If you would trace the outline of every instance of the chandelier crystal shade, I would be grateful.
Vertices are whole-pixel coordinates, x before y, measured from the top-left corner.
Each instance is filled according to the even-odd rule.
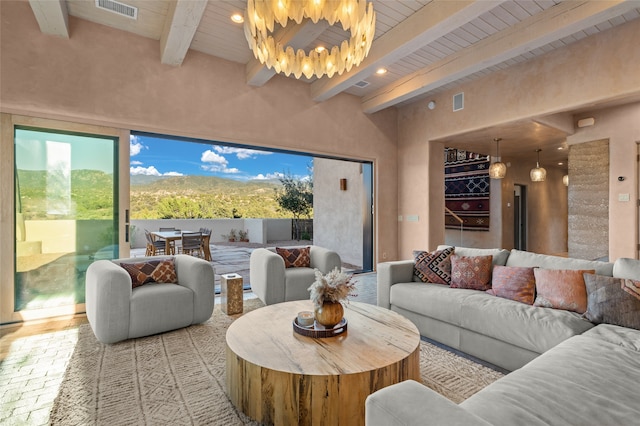
[[[536,167],[532,169],[531,168],[530,175],[531,181],[536,182],[542,182],[546,180],[546,170],[539,165],[539,157],[541,149],[536,149],[537,155],[537,160]]]
[[[371,46],[375,31],[375,22],[376,18],[372,3],[367,4],[366,0],[248,0],[244,26],[245,36],[256,58],[264,65],[288,76],[292,74],[299,79],[303,74],[307,79],[313,76],[322,77],[325,73],[328,77],[350,71],[353,66],[358,66],[367,55]],[[305,18],[315,23],[324,18],[330,25],[341,23],[343,30],[350,33],[350,39],[342,41],[340,45],[319,52],[312,49],[308,54],[302,49],[295,50],[290,46],[284,46],[273,38],[273,33],[277,23],[284,28],[290,19],[300,26]]]
[[[501,162],[500,154],[499,149],[499,143],[502,138],[495,138],[494,140],[496,143],[496,157],[497,161],[491,164],[489,168],[489,177],[493,179],[503,179],[506,175],[507,168],[505,163]]]

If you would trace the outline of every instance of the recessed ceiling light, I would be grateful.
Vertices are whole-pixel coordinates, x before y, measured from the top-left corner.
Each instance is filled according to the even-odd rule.
[[[242,23],[244,22],[244,18],[243,15],[239,13],[236,13],[231,16],[231,20],[236,23]]]
[[[383,75],[387,73],[387,69],[385,68],[380,68],[376,70],[376,74],[381,75]]]
[[[565,163],[562,162],[558,162],[558,165],[561,166]]]
[[[565,149],[561,146],[560,146],[556,149],[558,150],[562,150]]]

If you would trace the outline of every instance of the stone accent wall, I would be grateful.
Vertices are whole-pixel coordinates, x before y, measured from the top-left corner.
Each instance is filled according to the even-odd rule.
[[[569,257],[584,259],[594,259],[609,260],[609,140],[604,140],[570,145],[569,158],[568,218],[568,241]]]

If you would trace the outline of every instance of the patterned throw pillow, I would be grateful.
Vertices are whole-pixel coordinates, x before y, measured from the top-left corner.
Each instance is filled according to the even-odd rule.
[[[479,256],[459,256],[455,254],[451,256],[451,288],[458,288],[480,290],[484,291],[491,288],[491,276],[493,255]]]
[[[533,305],[535,296],[535,283],[534,268],[530,267],[510,267],[497,265],[493,267],[492,288],[486,291],[488,293],[500,297],[516,301],[530,305]]]
[[[120,263],[120,266],[124,268],[130,275],[132,282],[132,289],[151,282],[160,283],[177,283],[177,277],[173,258],[168,259],[158,260],[151,260],[146,262],[130,263]]]
[[[276,247],[276,251],[283,259],[285,264],[285,268],[300,267],[310,267],[310,247],[289,249]]]
[[[536,306],[573,311],[582,314],[587,310],[587,294],[583,274],[587,273],[594,274],[596,270],[553,270],[537,268],[534,271],[537,295],[534,304]]]
[[[414,259],[414,275],[418,277],[422,282],[444,284],[449,285],[451,281],[451,256],[454,252],[454,248],[448,248],[432,252],[418,251],[413,251]]]
[[[606,323],[640,330],[640,281],[589,274],[584,274],[584,278],[587,292],[588,306],[584,316],[585,318],[594,323]]]

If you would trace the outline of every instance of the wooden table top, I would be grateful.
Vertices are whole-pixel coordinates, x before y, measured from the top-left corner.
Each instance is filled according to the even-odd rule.
[[[238,356],[251,363],[268,369],[296,374],[313,375],[337,375],[359,373],[380,369],[405,358],[419,347],[420,337],[416,326],[407,319],[392,311],[369,304],[352,302],[345,305],[345,316],[348,322],[348,328],[346,332],[335,337],[325,338],[312,338],[300,335],[293,330],[292,322],[300,311],[313,311],[313,306],[310,300],[303,300],[270,305],[250,312],[235,320],[227,331],[226,339],[228,347]]]

